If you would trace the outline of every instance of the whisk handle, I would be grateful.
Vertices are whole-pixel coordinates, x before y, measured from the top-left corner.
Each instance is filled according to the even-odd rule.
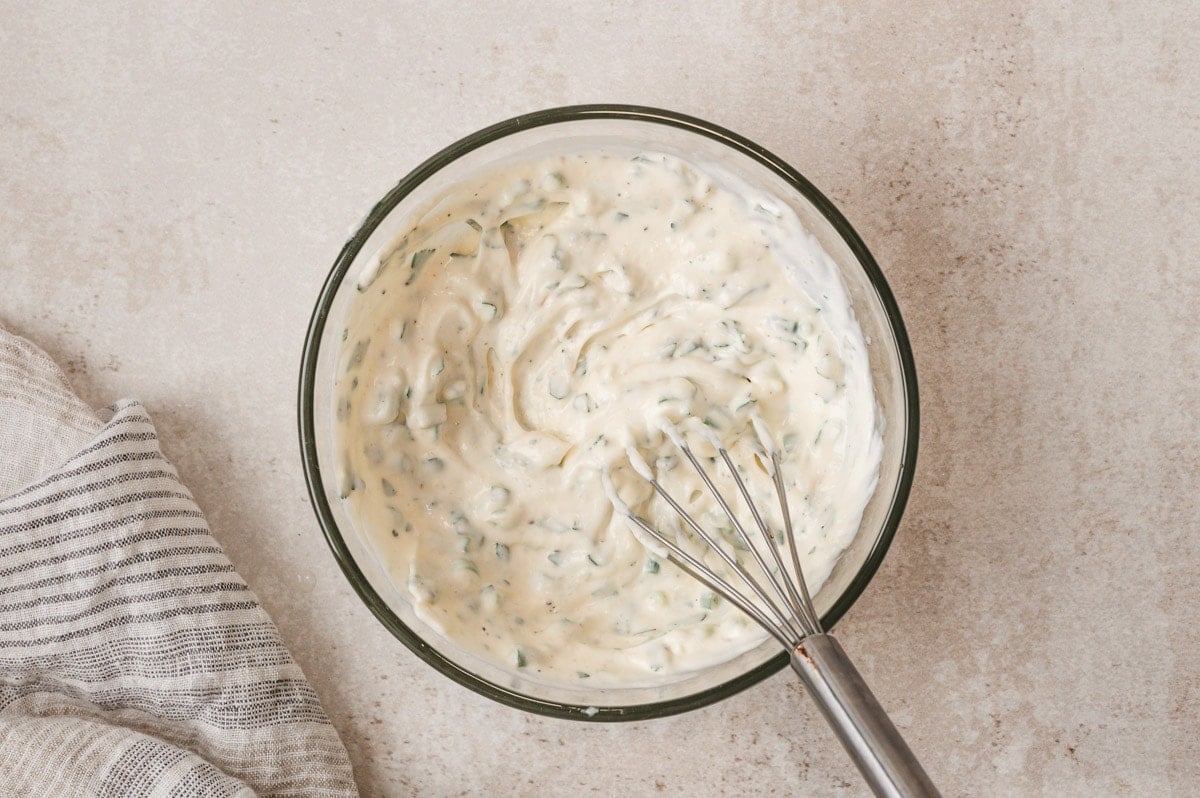
[[[876,796],[893,796],[897,798],[940,796],[938,791],[838,642],[829,634],[817,634],[805,638],[791,653],[791,664]]]

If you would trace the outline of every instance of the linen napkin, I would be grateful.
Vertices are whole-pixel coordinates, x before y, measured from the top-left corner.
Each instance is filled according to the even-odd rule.
[[[63,374],[40,349],[0,328],[0,796],[90,796],[136,798],[176,796],[354,796],[356,792],[346,752],[300,668],[283,646],[278,631],[214,539],[195,500],[161,452],[154,426],[141,403],[122,400],[99,417],[72,392]]]

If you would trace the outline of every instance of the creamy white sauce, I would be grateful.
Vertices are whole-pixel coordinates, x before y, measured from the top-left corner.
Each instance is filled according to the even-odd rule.
[[[765,634],[744,615],[638,541],[601,487],[606,471],[623,503],[677,537],[685,549],[718,564],[629,464],[634,455],[706,526],[731,539],[732,526],[661,429],[662,421],[707,425],[742,465],[773,529],[781,525],[770,481],[754,461],[754,413],[778,442],[803,566],[814,594],[854,535],[877,478],[881,448],[866,350],[836,266],[787,206],[665,155],[596,152],[508,165],[448,191],[358,276],[359,297],[348,315],[336,392],[340,485],[349,512],[425,621],[462,647],[537,679],[590,685],[651,684],[730,659],[762,642]],[[716,454],[703,436],[690,433],[689,443],[704,458]]]

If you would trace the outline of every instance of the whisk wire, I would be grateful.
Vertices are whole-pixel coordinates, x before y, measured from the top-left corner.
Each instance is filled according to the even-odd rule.
[[[786,593],[761,554],[759,547],[754,544],[722,494],[716,487],[711,478],[702,467],[689,447],[675,436],[670,437],[679,446],[713,496],[726,514],[743,543],[748,547],[779,599],[788,607],[788,603]],[[795,613],[783,611],[759,591],[760,598],[802,639],[809,633],[800,622]],[[717,447],[737,480],[736,472],[723,447]],[[739,576],[757,585],[747,571],[739,568]]]
[[[722,445],[718,450],[753,517],[774,560],[780,574],[786,574],[787,570],[777,544],[769,527],[764,521],[756,505],[750,496],[748,489],[733,463],[726,449]],[[788,607],[798,616],[806,634],[812,634],[820,630],[819,622],[812,616],[816,614],[811,612],[811,602],[805,603],[797,593],[793,579],[784,579],[783,583],[786,588],[786,595],[780,590],[777,581],[772,577],[772,582]],[[802,575],[797,565],[797,579],[803,583]],[[760,562],[769,576],[773,572]],[[788,540],[792,539],[788,530]]]
[[[793,647],[798,641],[788,636],[788,629],[770,619],[763,613],[744,595],[725,580],[713,573],[695,558],[668,539],[641,517],[629,512],[626,517],[665,548],[671,555],[674,563],[692,577],[711,589],[722,595],[735,606],[754,620],[784,646]]]
[[[789,549],[802,600],[801,605],[813,629],[812,634],[820,633],[824,630],[819,617],[815,610],[807,583],[803,576],[793,529],[786,491],[783,481],[779,455],[777,450],[772,449],[771,453],[773,482],[779,499],[785,531],[785,539]]]
[[[689,513],[655,480],[651,478],[650,483],[653,488],[705,542],[724,562],[732,571],[738,575],[760,600],[779,626],[787,628],[799,641],[804,635],[786,613],[781,612],[778,608],[767,596],[761,585],[719,543],[711,534],[695,521]],[[687,447],[682,447],[683,451],[701,473],[704,473]],[[666,538],[656,531],[655,538],[660,541]]]

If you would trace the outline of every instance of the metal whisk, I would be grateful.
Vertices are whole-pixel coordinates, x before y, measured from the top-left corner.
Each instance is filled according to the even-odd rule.
[[[792,666],[876,796],[936,796],[940,794],[838,642],[824,631],[804,579],[796,546],[778,452],[762,420],[756,416],[750,420],[766,459],[782,511],[784,538],[796,580],[790,579],[780,550],[724,445],[707,427],[700,428],[727,467],[766,545],[757,546],[675,426],[667,425],[662,428],[695,469],[728,518],[740,540],[752,554],[767,581],[765,586],[719,544],[719,539],[703,528],[661,485],[635,448],[627,448],[631,465],[718,556],[758,602],[722,577],[634,512],[618,497],[608,474],[604,475],[605,487],[615,508],[650,539],[638,537],[650,548],[732,603],[779,641],[789,653]],[[773,560],[774,570],[760,549],[766,548]]]

